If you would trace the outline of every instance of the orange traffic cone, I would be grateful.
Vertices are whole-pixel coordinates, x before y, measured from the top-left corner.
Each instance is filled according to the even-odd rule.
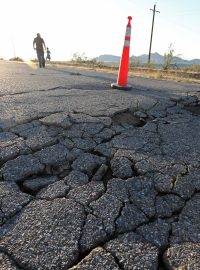
[[[121,59],[120,64],[119,70],[117,83],[113,83],[111,84],[111,88],[117,89],[128,90],[132,88],[131,86],[127,85],[128,74],[129,56],[130,47],[131,31],[131,22],[132,18],[130,15],[128,18],[128,24],[127,24],[125,37],[123,50]]]

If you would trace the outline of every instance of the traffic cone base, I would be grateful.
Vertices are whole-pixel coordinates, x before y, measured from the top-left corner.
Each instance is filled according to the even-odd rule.
[[[132,88],[132,86],[128,85],[125,86],[121,86],[116,83],[112,83],[111,86],[112,89],[126,90],[131,90]]]

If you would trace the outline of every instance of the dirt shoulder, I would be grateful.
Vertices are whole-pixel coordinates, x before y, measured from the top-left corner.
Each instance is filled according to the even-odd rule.
[[[180,82],[191,82],[200,83],[200,72],[192,72],[179,69],[177,70],[165,70],[157,68],[135,67],[130,67],[129,70],[129,76],[134,77],[132,76],[137,76],[141,77],[158,79],[161,80],[172,80]],[[108,66],[100,64],[91,64],[83,63],[63,62],[51,62],[50,64],[54,66],[61,67],[65,68],[66,67],[78,69],[83,70],[83,69],[88,70],[94,70],[100,72],[105,72],[113,74],[117,74],[118,72],[119,67],[117,66]]]

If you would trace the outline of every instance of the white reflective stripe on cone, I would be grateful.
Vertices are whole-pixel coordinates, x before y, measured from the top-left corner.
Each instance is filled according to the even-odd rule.
[[[131,28],[129,27],[126,28],[126,32],[125,36],[131,36]]]
[[[126,46],[130,47],[130,41],[129,40],[125,40],[124,42],[124,46]]]

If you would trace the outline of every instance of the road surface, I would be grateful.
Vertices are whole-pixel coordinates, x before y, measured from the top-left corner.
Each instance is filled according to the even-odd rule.
[[[0,61],[0,265],[2,270],[22,270],[97,269],[160,269],[200,269],[200,146],[200,103],[199,98],[200,88],[198,84],[186,84],[169,81],[146,79],[137,77],[129,78],[129,83],[133,87],[131,91],[112,90],[109,85],[117,80],[115,75],[93,71],[58,68],[50,65],[43,69],[24,63],[15,63]]]

